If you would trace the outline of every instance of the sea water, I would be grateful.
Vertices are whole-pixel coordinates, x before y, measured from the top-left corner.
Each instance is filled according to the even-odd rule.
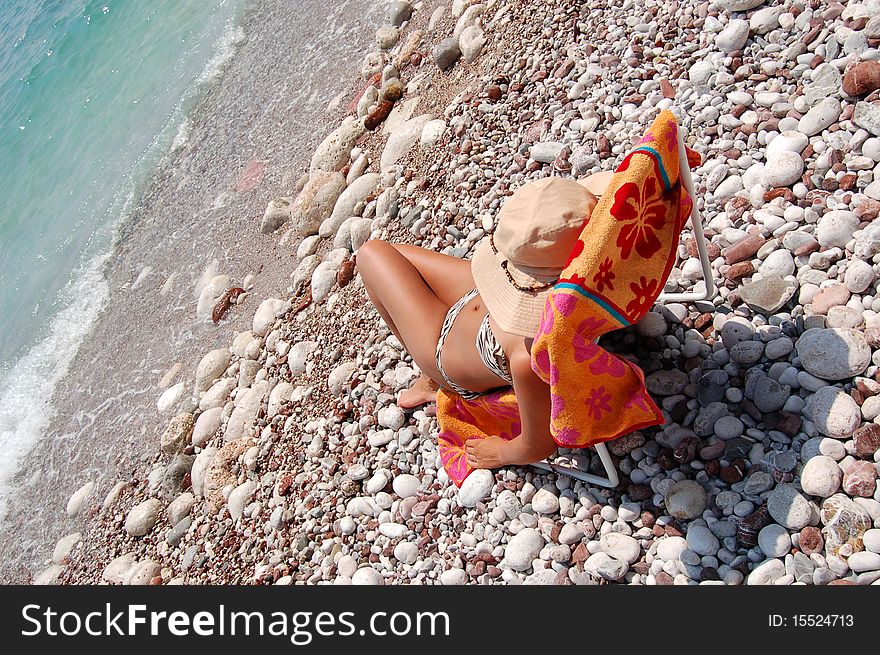
[[[51,395],[108,299],[109,291],[103,271],[117,227],[158,162],[186,141],[188,114],[201,89],[223,70],[242,35],[238,22],[245,7],[242,0],[5,0],[0,3],[0,496],[22,457],[40,437],[52,416]]]

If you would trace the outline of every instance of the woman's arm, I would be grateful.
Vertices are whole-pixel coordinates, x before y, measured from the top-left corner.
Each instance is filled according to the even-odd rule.
[[[514,382],[514,388],[519,406],[522,425],[522,431],[520,436],[509,442],[511,460],[511,464],[530,464],[541,460],[552,454],[557,446],[550,433],[550,414],[551,408],[550,387],[533,372],[531,365],[531,356],[526,348],[514,352],[509,362],[510,371]]]
[[[507,465],[523,465],[535,463],[551,455],[556,450],[556,445],[550,434],[550,413],[551,409],[550,388],[532,371],[530,353],[525,341],[522,347],[516,347],[509,356],[508,363],[519,407],[522,426],[521,435],[509,441],[493,435],[489,438],[468,440],[466,447],[468,464],[473,468],[495,468]]]

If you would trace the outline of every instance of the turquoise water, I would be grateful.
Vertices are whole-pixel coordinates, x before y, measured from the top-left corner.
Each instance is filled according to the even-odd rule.
[[[0,4],[0,451],[0,484],[13,471],[16,452],[25,450],[49,420],[51,394],[110,295],[102,273],[117,227],[158,162],[187,138],[187,115],[202,88],[213,79],[233,53],[241,34],[238,25],[246,0],[3,0]]]

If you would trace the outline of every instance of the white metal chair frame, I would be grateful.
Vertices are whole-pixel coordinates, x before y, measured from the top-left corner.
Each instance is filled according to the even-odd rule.
[[[700,214],[697,205],[693,183],[684,143],[683,130],[679,128],[678,135],[680,176],[685,189],[693,200],[690,219],[701,265],[705,286],[705,290],[676,293],[661,293],[655,302],[692,302],[712,299],[717,291],[713,276]],[[553,463],[547,460],[531,465],[537,468],[568,476],[598,486],[613,488],[619,484],[619,476],[607,448],[606,442],[595,444],[594,448],[603,466],[606,476],[604,477],[589,473],[576,468]]]

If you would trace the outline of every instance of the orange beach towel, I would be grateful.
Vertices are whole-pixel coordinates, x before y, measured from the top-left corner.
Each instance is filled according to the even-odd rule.
[[[631,431],[663,422],[662,414],[645,389],[643,372],[629,361],[612,355],[597,345],[596,340],[605,333],[636,323],[651,309],[675,262],[681,230],[691,212],[692,202],[679,179],[678,126],[672,113],[664,110],[622,162],[583,229],[560,278],[549,295],[532,348],[532,370],[551,387],[551,435],[562,448],[582,448],[613,439]],[[440,428],[439,447],[444,468],[455,484],[460,486],[471,470],[466,461],[465,442],[494,435],[511,440],[521,433],[519,410],[512,387],[467,400],[453,392],[442,390],[437,395],[437,415]],[[699,154],[687,148],[688,162],[692,167],[699,164]]]

